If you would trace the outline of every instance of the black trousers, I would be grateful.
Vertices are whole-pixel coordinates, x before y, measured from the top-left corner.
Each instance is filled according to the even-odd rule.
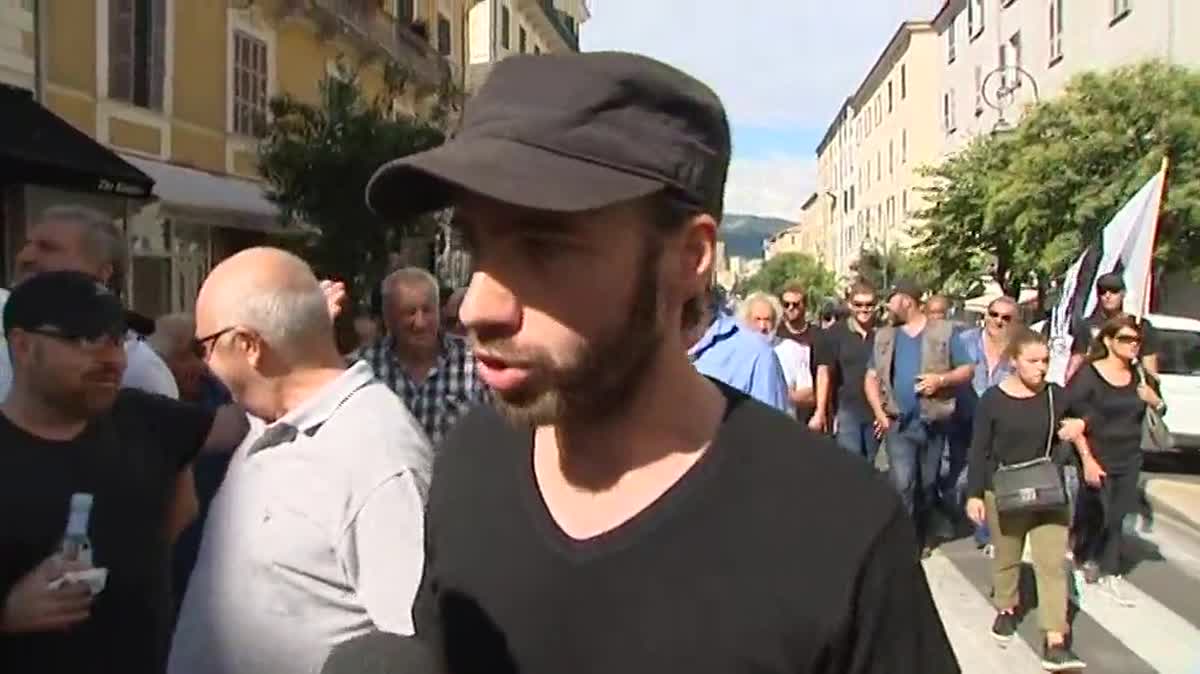
[[[1138,480],[1140,472],[1140,462],[1138,464],[1120,472],[1109,472],[1099,489],[1088,486],[1081,479],[1076,522],[1076,560],[1097,562],[1103,575],[1116,575],[1121,573],[1121,561],[1120,554],[1123,541],[1125,519],[1138,510],[1139,498]]]

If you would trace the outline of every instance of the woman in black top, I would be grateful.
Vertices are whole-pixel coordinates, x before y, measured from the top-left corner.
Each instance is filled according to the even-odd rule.
[[[1046,635],[1041,663],[1049,672],[1083,668],[1085,664],[1068,648],[1066,636],[1069,630],[1067,575],[1063,557],[1066,550],[1070,515],[1066,504],[1051,510],[999,513],[992,487],[993,477],[998,467],[1030,461],[1051,453],[1057,437],[1083,443],[1083,421],[1066,418],[1075,408],[1061,387],[1045,381],[1050,354],[1042,335],[1022,329],[1011,337],[1007,353],[1014,372],[982,395],[976,410],[971,448],[969,454],[967,516],[979,526],[987,520],[994,546],[993,565],[994,603],[998,613],[992,628],[993,636],[1004,643],[1011,639],[1017,629],[1020,573],[1025,539],[1029,537],[1037,587],[1039,622]]]
[[[1138,479],[1142,462],[1142,425],[1147,405],[1162,409],[1163,401],[1145,380],[1136,364],[1142,338],[1140,327],[1134,316],[1123,315],[1108,320],[1096,336],[1089,352],[1089,362],[1080,368],[1068,385],[1069,395],[1086,408],[1087,438],[1093,454],[1083,454],[1084,484],[1080,489],[1075,557],[1082,562],[1085,579],[1122,606],[1133,606],[1123,587],[1120,558],[1124,520],[1136,509],[1138,502]]]

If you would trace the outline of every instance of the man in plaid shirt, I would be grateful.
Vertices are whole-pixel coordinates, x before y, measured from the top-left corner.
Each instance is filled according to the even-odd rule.
[[[387,335],[361,350],[361,359],[369,364],[377,376],[397,394],[422,426],[435,448],[459,419],[476,405],[489,399],[486,387],[476,376],[476,365],[469,346],[462,338],[442,333],[440,327],[438,282],[430,273],[417,267],[406,267],[393,272],[382,282],[382,306]]]

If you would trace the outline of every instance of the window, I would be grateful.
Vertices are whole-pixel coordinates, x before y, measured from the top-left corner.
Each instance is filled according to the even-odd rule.
[[[876,179],[877,181],[882,179],[882,155],[881,151],[877,151],[876,160]]]
[[[415,0],[395,0],[395,15],[398,21],[406,23],[411,23],[416,19],[415,6]]]
[[[501,7],[501,46],[506,49],[510,49],[511,39],[511,17],[509,8],[503,4]]]
[[[1132,11],[1132,0],[1111,0],[1112,4],[1112,22],[1115,23],[1122,19]]]
[[[541,48],[539,45],[535,45],[534,48],[534,54],[539,56],[542,52]]]
[[[518,51],[521,53],[527,53],[527,32],[524,26],[520,26],[518,34]]]
[[[1049,42],[1050,64],[1057,63],[1063,57],[1062,43],[1063,21],[1063,0],[1049,0]]]
[[[889,140],[889,163],[889,176],[894,175],[895,168],[894,157],[894,140]]]
[[[165,56],[166,0],[109,0],[109,68],[108,94],[110,98],[127,102],[137,106],[162,111],[166,69]]]
[[[1013,65],[1019,69],[1022,67],[1022,45],[1020,32],[1018,31],[1010,38],[1009,45],[1012,55]],[[1021,87],[1022,77],[1019,70],[1015,74],[1015,81],[1012,86]]]
[[[903,128],[901,135],[901,147],[900,160],[901,164],[905,164],[907,161],[907,130]]]
[[[893,90],[893,82],[889,81],[887,85],[887,110],[889,114],[893,112],[894,107]]]
[[[902,64],[900,71],[900,97],[903,101],[906,97],[906,64]]]
[[[437,27],[437,45],[439,53],[445,56],[450,56],[453,52],[451,24],[449,20],[439,12]]]
[[[264,134],[267,116],[268,53],[266,43],[242,31],[234,31],[233,94],[233,133],[249,136],[260,137]]]
[[[1000,82],[1002,88],[1006,88],[1008,85],[1008,75],[1007,68],[1008,64],[1007,53],[1008,45],[1003,43],[998,46],[998,65]]]
[[[956,129],[956,125],[954,105],[954,90],[950,89],[943,97],[943,124],[944,130],[948,133],[953,133]]]
[[[978,37],[984,32],[985,24],[985,0],[968,0],[968,30],[969,38],[973,40]]]
[[[902,218],[907,219],[907,214],[908,210],[907,205],[907,189],[902,192],[901,208]]]
[[[956,33],[957,17],[951,20],[946,32],[947,40],[947,63],[953,63],[956,59]]]

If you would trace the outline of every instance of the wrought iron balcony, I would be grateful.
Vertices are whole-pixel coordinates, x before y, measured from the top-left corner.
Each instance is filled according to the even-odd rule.
[[[401,22],[384,12],[374,0],[310,0],[312,7],[339,22],[345,32],[352,34],[382,50],[391,60],[410,69],[416,79],[427,85],[439,86],[451,78],[450,64],[412,25]],[[426,30],[435,30],[432,25]]]

